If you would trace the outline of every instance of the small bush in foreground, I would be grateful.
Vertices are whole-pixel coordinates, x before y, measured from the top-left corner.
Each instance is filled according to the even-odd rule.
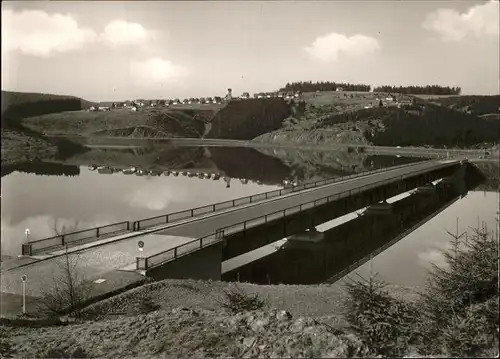
[[[410,344],[415,344],[417,337],[413,330],[418,317],[418,312],[413,305],[392,297],[384,288],[386,284],[372,277],[368,280],[358,280],[346,283],[349,299],[346,304],[348,313],[346,317],[352,330],[359,336],[376,355],[391,356],[401,356],[406,352]]]
[[[473,230],[464,242],[462,237],[454,236],[453,248],[445,253],[446,266],[440,267],[434,265],[426,284],[425,290],[415,304],[402,301],[394,298],[384,288],[385,284],[373,278],[361,281],[353,281],[346,284],[348,293],[347,316],[350,326],[371,350],[373,355],[392,356],[401,356],[417,351],[421,355],[440,355],[458,357],[485,356],[498,355],[499,331],[499,313],[498,268],[499,261],[498,238],[484,228]]]
[[[142,314],[147,314],[155,311],[159,309],[160,309],[161,306],[155,303],[154,302],[151,297],[145,297],[140,300],[134,308],[137,313]]]
[[[246,293],[239,287],[235,285],[233,288],[228,289],[224,291],[226,301],[220,304],[226,309],[235,314],[246,311],[251,311],[261,309],[266,306],[266,302],[257,295],[259,294],[251,295]]]
[[[457,356],[479,355],[493,345],[498,342],[499,314],[498,269],[498,240],[485,228],[472,230],[472,235],[465,241],[460,237],[454,236],[453,249],[444,253],[446,264],[444,268],[433,265],[433,271],[427,281],[425,290],[421,295],[419,306],[422,310],[422,318],[420,328],[422,335],[421,351],[425,353],[433,353],[439,350],[445,350],[447,354]]]
[[[78,256],[71,256],[66,247],[66,252],[61,263],[57,263],[60,273],[55,279],[44,288],[42,295],[37,305],[41,311],[52,317],[71,312],[79,308],[90,298],[90,294],[92,289],[91,282],[82,277],[82,272],[78,266]]]

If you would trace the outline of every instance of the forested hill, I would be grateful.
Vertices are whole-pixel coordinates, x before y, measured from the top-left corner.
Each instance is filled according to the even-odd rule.
[[[92,103],[77,97],[48,94],[1,91],[1,103],[2,127],[4,124],[4,120],[18,119],[46,114],[68,111],[75,111],[90,107]]]

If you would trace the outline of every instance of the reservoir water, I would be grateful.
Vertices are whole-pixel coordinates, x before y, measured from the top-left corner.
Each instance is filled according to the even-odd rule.
[[[282,188],[286,180],[298,183],[344,175],[411,162],[424,160],[424,158],[397,157],[341,152],[312,152],[264,150],[245,148],[196,148],[147,147],[143,148],[94,148],[87,153],[67,160],[65,164],[31,163],[19,164],[2,169],[1,255],[17,255],[24,240],[24,229],[30,228],[30,240],[54,235],[56,230],[83,229],[120,221],[141,219]],[[403,285],[421,285],[431,262],[442,262],[440,251],[446,247],[450,239],[445,230],[455,232],[458,217],[459,232],[477,224],[478,218],[494,229],[498,198],[498,192],[469,191],[467,195],[454,203],[428,222],[357,269],[358,274],[367,275],[372,271],[378,272],[381,278],[391,283]],[[147,170],[144,175],[117,173],[103,173],[88,167],[92,165],[108,166],[118,169],[134,166]],[[166,175],[168,169],[180,172],[178,176]]]

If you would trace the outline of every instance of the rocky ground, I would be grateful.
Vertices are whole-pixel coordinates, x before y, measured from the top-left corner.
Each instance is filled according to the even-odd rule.
[[[61,357],[62,353],[76,357],[186,357],[329,357],[362,356],[368,352],[359,340],[346,329],[346,323],[342,316],[345,293],[341,285],[291,286],[286,285],[264,286],[241,283],[236,286],[248,295],[258,294],[266,304],[262,309],[235,314],[224,308],[223,303],[227,301],[224,292],[235,285],[221,282],[186,280],[166,280],[143,286],[88,307],[83,313],[87,319],[67,325],[38,328],[15,327],[0,327],[3,339],[3,353],[16,357]],[[404,298],[415,298],[415,288],[401,288],[391,287],[393,292]]]

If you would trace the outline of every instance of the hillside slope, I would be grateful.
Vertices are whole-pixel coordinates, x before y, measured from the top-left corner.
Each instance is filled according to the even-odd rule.
[[[111,111],[99,112],[82,111],[57,113],[28,118],[23,121],[26,126],[49,135],[84,136],[101,136],[137,138],[152,137],[189,137],[200,138],[204,134],[206,125],[214,115],[215,109],[181,109],[161,107],[156,108],[141,108],[138,112],[133,112],[129,109],[115,109]]]
[[[448,97],[436,99],[432,101],[448,108],[453,109],[460,111],[469,111],[471,114],[480,116],[490,114],[500,114],[500,95],[492,96],[476,96],[471,95],[465,96]]]
[[[267,132],[279,129],[282,125],[284,119],[290,115],[291,111],[290,107],[283,99],[276,98],[264,99],[253,99],[232,101],[224,108],[217,113],[212,120],[211,128],[206,137],[211,138],[249,140]]]
[[[324,110],[313,113],[310,107],[306,112],[305,116],[287,121],[281,129],[258,137],[254,140],[262,142],[322,144],[333,143],[345,143],[368,144],[384,146],[398,146],[468,147],[481,146],[486,143],[490,145],[497,142],[500,131],[500,121],[458,111],[423,100],[417,100],[416,104],[407,108],[387,107],[377,107],[341,113],[329,109],[327,105],[319,108]]]

